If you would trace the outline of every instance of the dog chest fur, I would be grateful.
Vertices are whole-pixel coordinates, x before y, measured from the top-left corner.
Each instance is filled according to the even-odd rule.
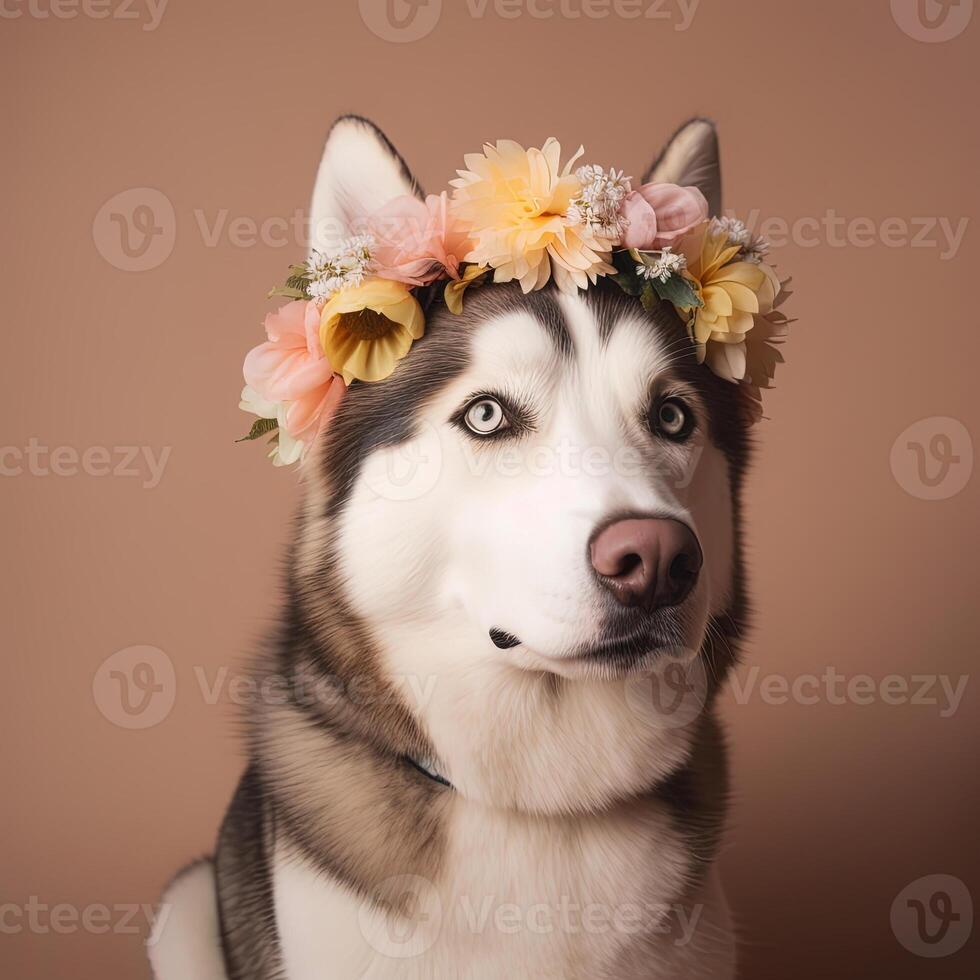
[[[378,980],[447,977],[495,980],[501,977],[585,980],[660,976],[652,966],[668,971],[687,961],[732,963],[731,932],[725,929],[727,910],[715,880],[691,892],[688,846],[663,802],[636,802],[591,817],[531,818],[488,808],[457,798],[449,811],[446,854],[439,874],[394,876],[390,887],[409,899],[407,915],[387,910],[338,882],[328,880],[289,844],[277,848],[274,874],[276,915],[286,976],[300,980],[322,980],[327,963],[335,976]]]

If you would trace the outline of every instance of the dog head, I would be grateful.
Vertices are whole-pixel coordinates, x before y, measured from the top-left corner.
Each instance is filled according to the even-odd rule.
[[[738,613],[741,597],[737,536],[739,483],[747,455],[747,415],[739,388],[700,366],[684,326],[668,303],[647,311],[612,283],[570,297],[548,288],[525,296],[516,284],[488,285],[467,291],[464,314],[454,315],[438,302],[429,307],[425,334],[386,381],[352,386],[326,433],[304,464],[306,492],[292,564],[296,614],[316,637],[317,657],[326,670],[344,675],[369,673],[375,686],[402,685],[394,708],[372,705],[365,729],[403,751],[433,753],[462,792],[493,801],[545,810],[591,805],[644,787],[679,764],[690,750],[690,726],[667,723],[656,705],[629,698],[631,685],[671,662],[698,666],[703,706],[731,659],[727,625]],[[370,123],[349,117],[332,129],[318,176],[312,214],[319,248],[346,229],[352,216],[419,188],[386,139]],[[713,126],[698,119],[676,134],[646,178],[698,185],[717,214],[720,204],[717,143]]]

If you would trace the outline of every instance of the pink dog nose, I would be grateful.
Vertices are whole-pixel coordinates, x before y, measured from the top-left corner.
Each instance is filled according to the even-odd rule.
[[[640,606],[649,610],[678,604],[694,589],[702,564],[702,554],[697,538],[685,524],[672,519],[639,518],[619,520],[603,528],[592,540],[590,546],[591,562],[602,583],[623,606]]]

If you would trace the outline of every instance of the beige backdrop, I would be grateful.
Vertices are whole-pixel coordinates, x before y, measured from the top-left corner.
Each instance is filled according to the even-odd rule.
[[[276,613],[280,560],[297,494],[295,474],[270,467],[257,446],[235,446],[246,419],[237,409],[242,354],[259,339],[265,291],[303,251],[301,236],[281,227],[306,203],[326,126],[339,112],[356,111],[379,121],[429,188],[443,187],[463,154],[490,137],[587,143],[589,158],[641,173],[673,127],[695,113],[715,117],[722,133],[726,205],[783,241],[776,262],[795,277],[797,326],[758,436],[760,453],[747,490],[747,525],[756,619],[737,684],[724,698],[735,772],[734,807],[722,864],[744,937],[745,977],[976,976],[979,949],[966,896],[980,901],[977,811],[978,683],[972,675],[980,634],[976,571],[980,511],[972,458],[980,383],[977,72],[979,28],[971,0],[946,9],[928,0],[923,21],[915,1],[788,3],[783,0],[487,0],[428,0],[399,35],[383,0],[259,3],[126,0],[3,0],[0,33],[4,138],[2,470],[4,640],[0,972],[6,979],[144,977],[145,910],[175,867],[208,849],[242,765],[229,680]],[[946,892],[958,923],[925,922],[921,941],[905,901]]]

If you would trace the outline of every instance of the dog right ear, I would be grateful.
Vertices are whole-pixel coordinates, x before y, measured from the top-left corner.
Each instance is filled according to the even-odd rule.
[[[709,119],[695,118],[684,124],[668,142],[657,159],[643,178],[643,182],[664,182],[697,187],[704,195],[709,205],[709,216],[721,216],[722,196],[719,146],[716,128]]]
[[[408,194],[423,197],[422,191],[401,157],[380,129],[362,117],[348,115],[337,120],[328,134],[313,193],[310,217],[310,250],[324,251],[334,248],[349,234],[352,218],[374,211],[395,197]]]

